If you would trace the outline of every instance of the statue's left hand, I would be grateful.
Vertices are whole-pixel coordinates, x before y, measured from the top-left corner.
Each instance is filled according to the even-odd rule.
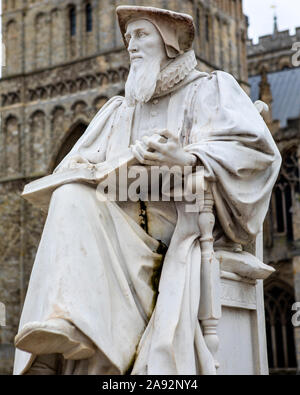
[[[182,167],[187,166],[194,166],[197,161],[197,157],[194,155],[185,151],[181,145],[179,139],[173,136],[168,130],[165,129],[160,131],[156,131],[151,137],[147,136],[142,139],[142,141],[137,141],[131,148],[134,155],[141,164],[153,166],[161,166],[166,165],[170,167],[177,165]]]

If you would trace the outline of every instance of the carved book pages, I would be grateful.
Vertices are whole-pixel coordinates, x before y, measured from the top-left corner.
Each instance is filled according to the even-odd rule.
[[[21,196],[38,208],[42,209],[42,211],[47,212],[53,191],[63,185],[75,182],[92,184],[96,185],[114,172],[118,173],[119,169],[124,166],[128,167],[133,165],[137,162],[129,148],[122,155],[107,162],[104,162],[102,170],[101,167],[91,169],[80,167],[66,170],[60,173],[55,173],[34,181],[26,185]]]

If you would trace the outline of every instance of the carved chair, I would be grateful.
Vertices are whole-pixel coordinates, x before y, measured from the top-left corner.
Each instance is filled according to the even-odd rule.
[[[218,374],[268,374],[268,369],[263,291],[263,281],[275,270],[271,267],[262,263],[263,253],[262,230],[258,235],[255,243],[242,249],[221,249],[214,251],[213,240],[213,231],[215,220],[213,211],[214,201],[210,185],[208,185],[204,194],[204,205],[199,216],[201,255],[201,296],[199,310],[199,320],[207,346],[214,357]],[[268,111],[265,103],[259,101],[254,104],[259,112]]]

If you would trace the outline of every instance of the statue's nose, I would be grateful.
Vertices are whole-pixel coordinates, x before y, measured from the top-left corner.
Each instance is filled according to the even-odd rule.
[[[136,39],[135,41],[132,37],[132,39],[130,39],[128,46],[128,50],[130,53],[137,52],[138,48],[137,49]]]

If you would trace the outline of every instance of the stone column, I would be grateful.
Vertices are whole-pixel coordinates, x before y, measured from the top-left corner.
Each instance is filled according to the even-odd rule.
[[[199,6],[200,16],[200,30],[199,49],[199,53],[202,58],[206,59],[205,42],[205,9],[203,6]]]
[[[219,47],[220,55],[219,59],[220,67],[223,71],[225,67],[224,54],[224,45],[223,28],[223,18],[220,14],[219,23]]]
[[[248,79],[247,59],[246,44],[246,30],[243,28],[241,32],[241,55],[242,55],[241,59],[242,71],[242,75],[241,77],[242,81],[247,81]]]
[[[115,8],[116,6],[115,1],[107,0],[102,0],[99,4],[99,20],[100,28],[99,32],[100,36],[100,44],[101,50],[108,50],[114,48],[115,44],[116,31],[117,27],[115,15]]]
[[[214,65],[218,62],[216,62],[216,58],[215,49],[216,51],[215,44],[215,37],[216,21],[215,10],[211,11],[210,22],[211,20],[211,31],[210,35],[211,39],[210,46],[210,60]]]
[[[236,36],[237,56],[237,77],[240,81],[242,75],[241,54],[241,35],[239,26],[237,21]]]
[[[204,40],[204,49],[205,57],[206,61],[210,62],[210,30],[211,26],[210,23],[210,19],[209,8],[206,6],[204,6],[203,11],[204,9],[203,20],[203,28],[204,34],[203,32]]]

